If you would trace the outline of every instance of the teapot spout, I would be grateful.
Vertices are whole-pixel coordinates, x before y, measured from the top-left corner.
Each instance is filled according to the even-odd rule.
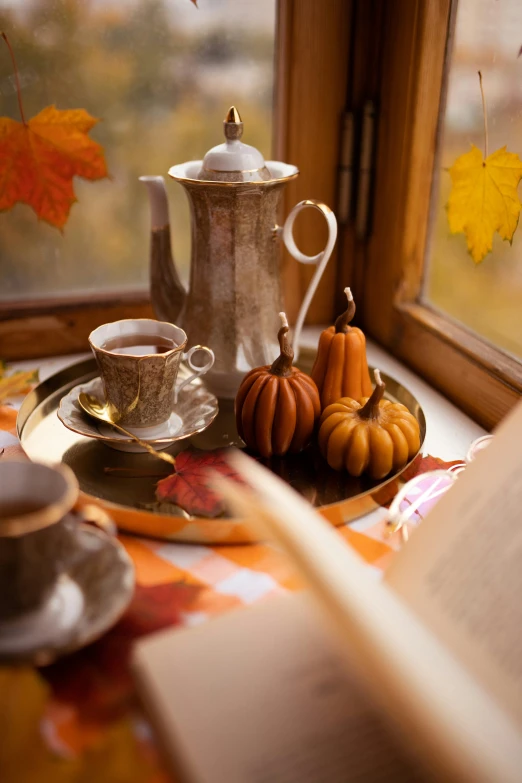
[[[140,181],[147,185],[151,211],[150,275],[150,288],[151,302],[156,316],[158,320],[174,323],[179,319],[186,297],[187,293],[178,276],[172,256],[168,202],[163,176],[140,176]]]

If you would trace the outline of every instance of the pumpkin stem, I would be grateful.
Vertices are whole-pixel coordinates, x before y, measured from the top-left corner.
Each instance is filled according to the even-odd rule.
[[[337,318],[335,322],[335,333],[344,333],[348,332],[350,328],[349,325],[355,314],[356,308],[352,293],[350,288],[347,286],[344,290],[348,300],[348,305],[346,311]]]
[[[282,312],[279,315],[281,322],[281,326],[278,332],[278,339],[280,347],[280,355],[273,363],[270,368],[270,373],[282,377],[287,377],[291,375],[294,353],[287,336],[289,329],[286,313]]]
[[[381,378],[380,371],[377,369],[374,370],[374,376],[376,384],[371,396],[363,407],[358,412],[358,417],[365,419],[374,418],[378,417],[379,408],[379,404],[383,396],[386,387]]]

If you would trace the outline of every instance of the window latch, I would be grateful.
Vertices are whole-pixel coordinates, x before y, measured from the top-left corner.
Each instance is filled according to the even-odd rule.
[[[366,100],[360,112],[350,111],[343,113],[338,178],[337,218],[341,224],[354,223],[356,236],[360,240],[365,240],[370,236],[375,172],[376,108],[374,100]]]

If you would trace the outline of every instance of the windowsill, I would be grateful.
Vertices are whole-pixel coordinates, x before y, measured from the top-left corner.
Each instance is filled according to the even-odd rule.
[[[486,433],[484,429],[477,424],[419,377],[384,350],[369,340],[367,346],[368,361],[371,366],[377,367],[398,380],[416,397],[424,411],[427,423],[427,432],[423,451],[447,461],[464,458],[472,441]],[[30,369],[40,366],[40,379],[44,380],[61,369],[73,363],[89,357],[91,353],[83,353],[39,360],[30,360],[14,363],[10,366],[19,369]],[[316,347],[321,327],[306,327],[302,334],[302,346]]]

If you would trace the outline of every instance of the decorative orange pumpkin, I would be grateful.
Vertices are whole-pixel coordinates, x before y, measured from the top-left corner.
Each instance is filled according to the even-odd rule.
[[[266,458],[275,455],[283,455],[288,452],[297,452],[303,449],[311,439],[316,421],[320,414],[320,402],[317,387],[310,377],[292,365],[294,354],[287,337],[289,327],[285,314],[280,312],[281,324],[278,334],[280,354],[273,364],[253,369],[245,376],[237,393],[235,404],[236,423],[238,432],[249,448]]]
[[[334,325],[323,331],[320,337],[317,353],[311,375],[318,388],[323,409],[344,396],[359,399],[372,393],[372,386],[367,363],[365,336],[360,329],[349,325],[354,316],[356,308],[350,288],[344,288],[348,301],[347,311],[338,317]]]
[[[375,370],[376,385],[370,398],[364,397],[359,401],[349,398],[343,398],[328,406],[322,414],[318,439],[319,446],[330,467],[336,470],[346,469],[351,476],[359,476],[365,471],[374,479],[380,479],[404,466],[420,449],[420,430],[418,421],[403,404],[391,402],[383,399],[385,384],[381,379],[379,370]]]

